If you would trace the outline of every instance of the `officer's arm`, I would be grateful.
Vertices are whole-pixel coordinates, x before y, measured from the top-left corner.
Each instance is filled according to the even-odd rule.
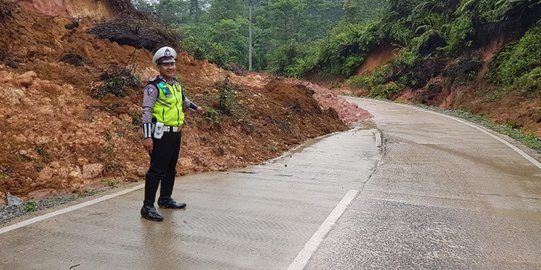
[[[142,108],[142,115],[143,135],[144,139],[142,144],[149,154],[152,154],[153,149],[152,132],[152,115],[154,104],[156,103],[157,97],[158,92],[155,86],[149,84],[144,88],[144,92]]]
[[[183,108],[187,108],[192,111],[197,111],[199,107],[187,97],[186,96],[183,89],[182,90],[183,104]]]
[[[142,108],[142,114],[143,136],[145,138],[152,138],[152,115],[153,109],[157,99],[157,94],[158,92],[155,86],[149,83],[144,89]]]

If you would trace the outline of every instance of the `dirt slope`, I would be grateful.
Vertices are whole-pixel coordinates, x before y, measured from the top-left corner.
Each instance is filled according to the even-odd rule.
[[[108,94],[101,98],[92,98],[93,91],[103,83],[99,76],[115,66],[131,70],[143,82],[157,74],[150,63],[151,55],[148,51],[99,39],[87,32],[95,23],[96,19],[110,16],[105,6],[93,9],[97,14],[84,11],[103,1],[22,1],[22,6],[1,1],[0,28],[0,57],[0,131],[0,206],[8,192],[24,199],[38,199],[61,193],[76,192],[124,181],[139,181],[147,170],[148,158],[141,145],[140,108],[143,84],[126,90],[124,98]],[[183,152],[178,169],[180,174],[245,166],[269,159],[309,138],[347,129],[346,123],[370,118],[367,112],[341,100],[329,90],[295,80],[287,80],[254,73],[239,76],[203,61],[196,61],[183,52],[178,61],[179,74],[191,99],[208,110],[204,117],[188,114],[183,134]],[[70,3],[67,14],[59,12],[57,2]],[[36,7],[37,3],[50,3],[49,7]],[[77,22],[69,17],[78,13]],[[81,4],[82,10],[74,4]]]
[[[396,53],[397,53],[394,47],[390,45],[384,45],[374,50],[374,52],[368,55],[366,59],[358,70],[356,75],[367,75],[373,72],[379,66],[387,64],[393,60],[397,57]]]
[[[33,10],[42,14],[52,16],[72,17],[73,18],[90,17],[102,19],[109,19],[115,16],[114,10],[108,1],[99,1],[77,0],[8,0],[4,2],[16,3],[28,10]]]

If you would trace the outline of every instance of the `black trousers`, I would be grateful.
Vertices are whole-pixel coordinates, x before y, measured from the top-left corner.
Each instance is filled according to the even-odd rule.
[[[160,199],[167,199],[171,198],[176,174],[176,165],[180,154],[181,138],[181,132],[165,132],[160,140],[153,138],[153,150],[150,156],[150,167],[145,178],[145,192],[144,205],[151,205],[155,202],[157,189],[161,181],[160,195]]]

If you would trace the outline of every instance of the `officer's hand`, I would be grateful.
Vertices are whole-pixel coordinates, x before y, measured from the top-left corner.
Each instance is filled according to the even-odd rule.
[[[199,106],[196,111],[197,112],[200,114],[203,114],[205,112],[203,108]]]
[[[145,149],[146,149],[149,154],[151,154],[153,149],[153,143],[152,138],[145,138],[143,141],[143,145]]]

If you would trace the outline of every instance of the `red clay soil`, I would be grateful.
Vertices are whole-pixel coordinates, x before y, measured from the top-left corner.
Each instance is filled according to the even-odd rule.
[[[92,89],[103,84],[98,77],[112,66],[128,67],[143,82],[157,74],[150,62],[151,54],[147,51],[99,39],[86,32],[96,23],[90,18],[80,18],[78,27],[65,27],[73,23],[72,19],[48,15],[9,4],[9,14],[0,21],[0,101],[3,105],[0,109],[0,199],[5,199],[7,192],[25,199],[39,199],[53,195],[78,192],[126,181],[141,181],[146,171],[149,159],[142,147],[140,121],[142,94],[142,85],[128,90],[126,97],[117,97],[110,94],[100,99],[91,98]],[[245,76],[239,76],[204,61],[196,61],[183,52],[177,61],[179,73],[190,98],[210,112],[204,116],[187,113],[186,125],[183,130],[183,147],[178,174],[227,169],[255,164],[274,157],[309,138],[348,129],[348,123],[369,119],[369,113],[336,97],[326,89],[294,80],[271,78],[264,74],[250,73]],[[220,84],[228,81],[230,112],[222,112],[219,100]]]
[[[489,43],[483,51],[482,64],[483,62],[481,70],[478,75],[478,80],[483,79],[487,75],[489,68],[489,66],[497,50],[498,50],[502,47],[503,43],[503,37],[499,38],[496,38],[490,41]]]
[[[396,50],[393,46],[389,45],[383,45],[375,50],[374,52],[369,55],[358,70],[357,75],[367,75],[373,72],[377,68],[390,62],[397,57]]]

